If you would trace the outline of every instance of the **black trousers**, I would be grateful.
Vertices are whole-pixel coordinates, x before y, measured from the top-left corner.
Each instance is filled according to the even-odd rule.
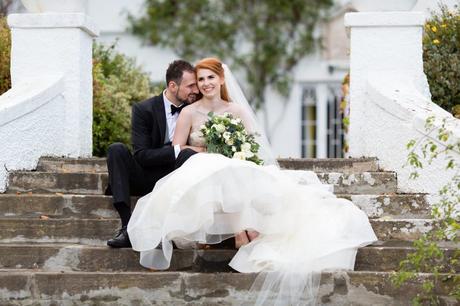
[[[107,165],[109,176],[109,184],[105,194],[112,195],[113,199],[113,203],[118,203],[122,202],[130,206],[130,196],[142,196],[152,191],[156,182],[163,177],[182,165],[189,157],[197,153],[190,149],[181,150],[175,165],[171,165],[160,167],[145,168],[138,164],[125,144],[119,143],[114,143],[108,147]]]

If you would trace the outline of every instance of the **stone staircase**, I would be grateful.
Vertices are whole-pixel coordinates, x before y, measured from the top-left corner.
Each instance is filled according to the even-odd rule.
[[[161,272],[144,269],[138,263],[138,254],[130,249],[110,249],[105,244],[119,226],[117,215],[112,208],[110,197],[102,195],[107,183],[105,159],[70,159],[42,158],[36,171],[11,172],[8,191],[0,196],[0,305],[180,305],[186,303],[193,305],[252,305],[255,298],[247,293],[256,275],[235,273],[227,265],[236,250],[228,249],[175,250],[170,270]],[[282,159],[279,164],[286,169],[313,169],[323,181],[334,185],[338,196],[350,199],[368,214],[379,241],[359,250],[354,271],[331,271],[323,273],[320,290],[320,303],[326,305],[407,305],[417,291],[417,285],[434,276],[427,273],[421,274],[419,278],[397,290],[391,285],[390,276],[407,253],[412,251],[411,241],[434,228],[425,196],[421,194],[398,194],[396,173],[381,171],[375,158],[357,159]],[[455,301],[446,297],[454,284],[448,281],[435,289],[448,305],[455,305]],[[457,246],[441,241],[445,255],[453,254]]]

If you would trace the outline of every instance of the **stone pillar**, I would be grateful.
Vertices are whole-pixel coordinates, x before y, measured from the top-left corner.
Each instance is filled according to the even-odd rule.
[[[409,76],[419,93],[430,100],[430,95],[425,75],[423,71],[422,46],[422,39],[424,20],[424,15],[420,12],[366,12],[364,13],[348,13],[345,17],[345,25],[350,28],[351,41],[350,68],[350,102],[349,153],[351,157],[375,156],[374,148],[369,148],[366,139],[377,136],[372,134],[373,130],[369,128],[369,112],[373,112],[373,106],[369,106],[368,87],[369,78],[379,79],[379,75]],[[382,77],[382,82],[386,81]]]
[[[11,64],[12,88],[24,82],[32,83],[38,79],[53,77],[63,77],[65,88],[63,94],[65,102],[65,112],[64,117],[62,154],[71,157],[86,157],[92,155],[92,48],[93,38],[98,35],[97,29],[84,13],[44,13],[40,14],[13,14],[8,16],[8,23],[11,29],[12,37]]]
[[[409,152],[406,147],[409,141],[423,139],[432,141],[442,147],[447,144],[438,141],[437,132],[445,119],[446,124],[445,128],[451,133],[451,144],[460,141],[460,123],[449,113],[431,101],[428,84],[423,70],[422,43],[424,16],[421,12],[387,12],[383,13],[350,13],[345,16],[345,23],[351,30],[350,97],[350,119],[349,140],[351,157],[378,157],[380,168],[396,172],[398,179],[398,192],[415,192],[435,194],[452,179],[456,170],[446,170],[447,161],[441,155],[430,163],[424,161],[423,169],[419,169],[419,178],[415,180],[411,179],[412,167],[406,166]],[[433,132],[427,135],[425,125],[426,119],[435,117]],[[460,163],[460,154],[451,152],[456,161]],[[423,155],[419,145],[415,150],[419,157]]]

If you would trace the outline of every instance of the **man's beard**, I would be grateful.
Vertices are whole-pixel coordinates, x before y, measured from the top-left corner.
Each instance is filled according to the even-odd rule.
[[[189,94],[185,99],[181,98],[176,92],[175,98],[182,104],[190,104],[196,101],[198,96],[197,94]]]

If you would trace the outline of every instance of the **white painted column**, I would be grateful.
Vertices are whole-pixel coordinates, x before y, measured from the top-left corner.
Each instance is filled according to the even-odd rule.
[[[65,111],[61,155],[76,157],[92,156],[92,39],[98,35],[98,31],[85,13],[42,13],[40,14],[13,14],[8,16],[8,23],[11,29],[12,37],[11,64],[12,88],[25,83],[33,83],[40,79],[49,78],[63,77],[65,89],[64,88]]]
[[[390,73],[396,76],[401,74],[413,76],[414,84],[419,92],[430,98],[427,81],[423,70],[422,47],[422,40],[424,17],[422,12],[371,12],[367,13],[348,13],[345,17],[345,25],[351,28],[350,81],[350,112],[349,143],[350,147],[349,154],[353,157],[369,156],[373,155],[374,148],[368,148],[369,142],[365,140],[375,136],[369,127],[378,123],[369,122],[369,112],[373,112],[373,106],[369,105],[368,88],[368,79]]]
[[[460,121],[431,101],[428,84],[423,70],[422,43],[424,16],[421,12],[376,12],[372,13],[350,13],[345,16],[345,24],[351,28],[350,89],[350,107],[349,152],[351,157],[377,157],[383,170],[396,171],[398,179],[398,190],[402,192],[418,192],[436,194],[456,173],[452,170],[446,170],[447,161],[441,156],[429,164],[425,161],[423,169],[419,170],[420,177],[416,180],[410,179],[411,167],[405,167],[409,152],[406,147],[409,141],[427,137],[432,141],[441,145],[436,136],[437,128],[441,127],[442,120],[446,120],[446,129],[452,133],[450,140],[454,143],[460,140]],[[432,116],[438,119],[434,122],[435,132],[426,136],[425,121]],[[456,161],[460,163],[460,153],[451,152]],[[417,153],[422,157],[421,149],[417,146]]]

